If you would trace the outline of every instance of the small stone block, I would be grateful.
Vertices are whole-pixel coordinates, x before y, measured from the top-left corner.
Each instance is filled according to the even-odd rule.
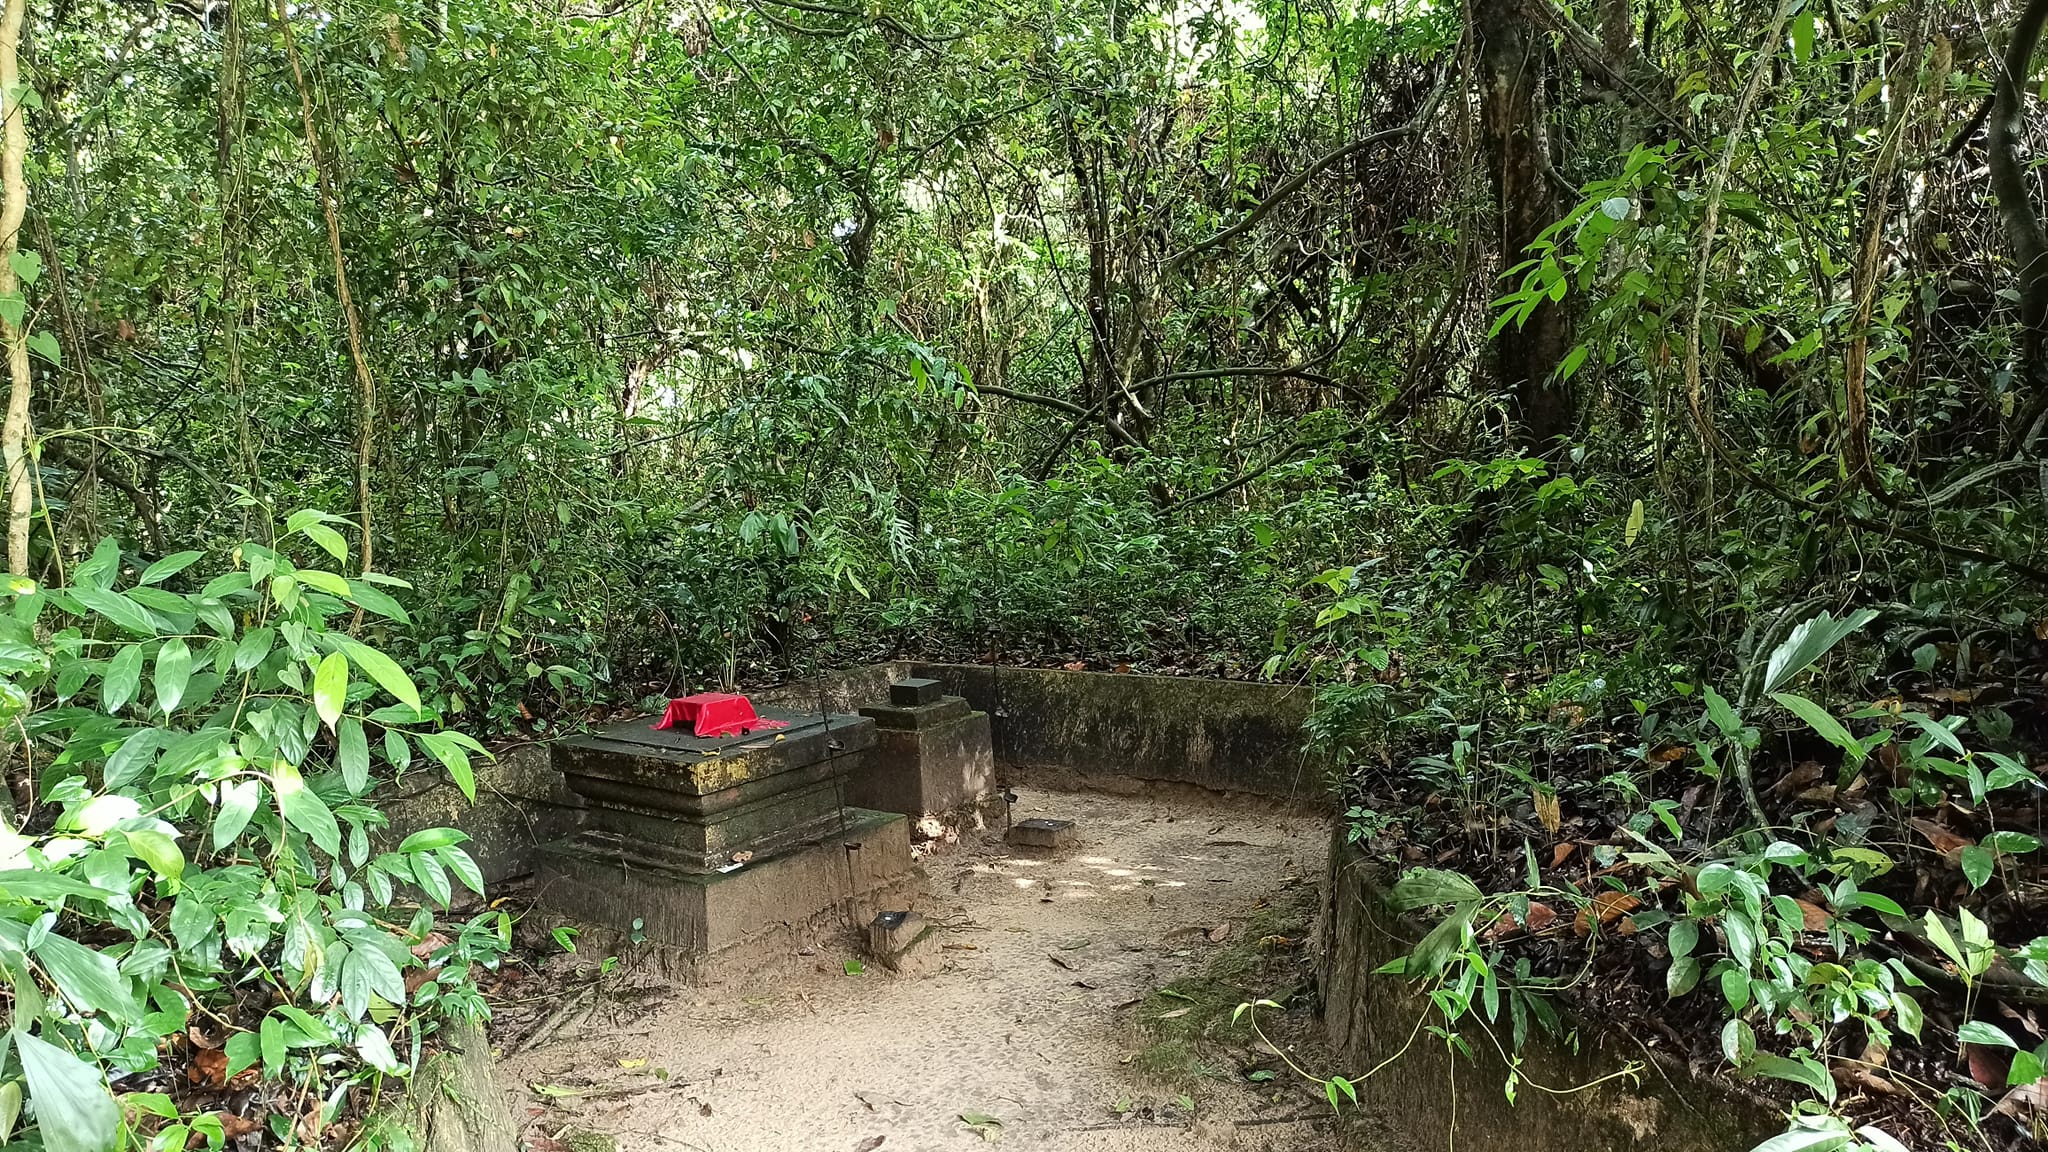
[[[1007,837],[1010,844],[1023,846],[1045,848],[1060,848],[1071,844],[1075,838],[1075,826],[1073,821],[1037,818],[1017,822],[1010,828]]]
[[[910,707],[938,703],[942,696],[942,686],[938,680],[924,678],[908,678],[891,683],[890,688],[890,702],[899,707]]]
[[[922,918],[914,911],[884,911],[877,915],[868,927],[868,942],[870,953],[878,959],[885,959],[906,949],[920,934],[926,926]]]

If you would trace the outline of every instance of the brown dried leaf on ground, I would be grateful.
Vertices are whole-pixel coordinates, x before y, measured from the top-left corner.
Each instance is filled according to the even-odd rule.
[[[2005,1094],[1993,1111],[1993,1115],[2004,1115],[2023,1121],[2048,1113],[2048,1081],[2037,1081],[2014,1088]]]
[[[1816,904],[1807,900],[1794,898],[1801,911],[1804,930],[1810,932],[1826,932],[1831,918],[1827,912]]]
[[[1228,922],[1223,922],[1212,927],[1206,931],[1205,936],[1211,943],[1221,943],[1231,935],[1232,925]]]
[[[1611,891],[1602,891],[1594,896],[1588,905],[1580,910],[1574,928],[1576,934],[1582,937],[1589,935],[1593,929],[1595,916],[1601,925],[1606,925],[1620,919],[1642,905],[1640,899],[1631,894]]]
[[[260,1121],[243,1117],[227,1111],[220,1111],[215,1114],[221,1124],[223,1133],[228,1142],[256,1132],[263,1127]]]
[[[1569,859],[1578,847],[1577,843],[1568,841],[1554,846],[1551,865],[1553,869],[1559,867]]]
[[[1910,826],[1927,840],[1936,852],[1952,862],[1958,860],[1963,849],[1975,846],[1975,841],[1957,834],[1939,824],[1924,818],[1914,818],[1909,821]]]
[[[210,1048],[197,1051],[187,1069],[187,1077],[193,1084],[207,1087],[220,1088],[225,1086],[227,1057],[222,1049]]]
[[[854,1146],[853,1152],[873,1152],[884,1144],[887,1139],[886,1135],[878,1134],[866,1138]]]

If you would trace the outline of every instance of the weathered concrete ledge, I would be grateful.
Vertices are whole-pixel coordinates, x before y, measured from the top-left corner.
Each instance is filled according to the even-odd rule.
[[[1254,794],[1299,804],[1327,804],[1331,793],[1327,763],[1305,752],[1304,725],[1315,697],[1307,688],[1218,679],[1069,671],[1006,666],[912,663],[908,673],[941,681],[948,694],[965,697],[973,708],[989,713],[997,763],[1056,783],[1115,789],[1134,781],[1190,785],[1214,791]]]
[[[1456,1148],[1516,1149],[1522,1152],[1610,1152],[1653,1147],[1662,1152],[1740,1152],[1783,1130],[1775,1110],[1733,1084],[1695,1078],[1678,1059],[1648,1049],[1612,1028],[1579,1027],[1575,1046],[1542,1034],[1533,1021],[1521,1068],[1527,1079],[1555,1090],[1598,1082],[1633,1061],[1645,1065],[1638,1083],[1616,1078],[1579,1091],[1553,1094],[1522,1083],[1512,1104],[1502,1092],[1509,1066],[1484,1036],[1467,1035],[1477,1059],[1452,1058],[1441,1040],[1415,1031],[1418,1020],[1432,1010],[1426,997],[1400,976],[1373,974],[1384,963],[1407,954],[1422,932],[1386,907],[1386,876],[1345,841],[1340,828],[1334,838],[1321,918],[1318,975],[1329,1037],[1346,1075],[1360,1075],[1403,1053],[1357,1088],[1370,1110],[1419,1149]]]

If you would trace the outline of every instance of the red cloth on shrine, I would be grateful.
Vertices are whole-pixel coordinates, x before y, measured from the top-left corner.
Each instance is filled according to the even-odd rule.
[[[719,737],[787,727],[787,722],[758,717],[747,696],[731,693],[701,693],[670,701],[661,720],[652,727],[663,730],[687,726],[699,737]]]

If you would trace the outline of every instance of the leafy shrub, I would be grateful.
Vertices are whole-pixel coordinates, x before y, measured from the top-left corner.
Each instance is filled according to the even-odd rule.
[[[226,569],[200,585],[189,575],[205,556],[185,551],[150,564],[124,589],[120,548],[108,540],[57,589],[14,579],[0,624],[0,713],[31,783],[20,819],[0,828],[0,967],[15,1002],[12,1030],[0,1043],[0,1125],[11,1132],[26,1098],[42,1144],[56,1152],[104,1152],[124,1138],[172,1152],[195,1140],[223,1144],[221,1119],[164,1093],[127,1090],[167,1065],[192,1064],[175,1082],[217,1088],[259,1079],[293,1086],[273,1101],[275,1134],[315,1132],[345,1113],[355,1086],[409,1073],[437,1019],[486,1013],[470,975],[509,947],[510,919],[498,912],[437,932],[435,910],[449,907],[456,884],[481,894],[483,877],[453,828],[423,830],[382,851],[376,836],[387,824],[372,794],[382,778],[399,779],[424,756],[474,799],[472,757],[485,751],[466,735],[441,729],[406,670],[361,637],[408,621],[382,576],[351,577],[292,559],[291,550],[344,563],[349,549],[327,515],[300,512],[276,547],[242,544]]]

